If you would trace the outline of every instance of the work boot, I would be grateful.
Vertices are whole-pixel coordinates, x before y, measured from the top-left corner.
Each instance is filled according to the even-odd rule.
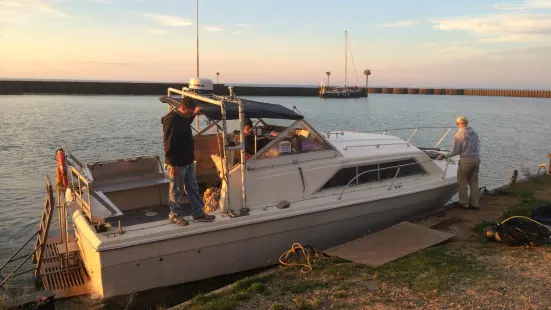
[[[175,213],[171,212],[169,214],[169,220],[170,222],[181,226],[185,226],[189,225],[189,222]]]
[[[202,222],[211,222],[215,220],[216,216],[204,213],[201,215],[197,216],[193,216],[193,220],[195,221]]]

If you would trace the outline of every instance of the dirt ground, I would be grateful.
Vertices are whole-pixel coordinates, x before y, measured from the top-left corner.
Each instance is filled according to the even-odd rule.
[[[315,259],[312,272],[302,273],[299,267],[285,267],[237,282],[230,288],[217,293],[196,297],[189,303],[182,305],[181,309],[380,309],[551,309],[551,250],[548,246],[532,247],[510,247],[502,243],[488,240],[481,235],[482,228],[490,222],[498,222],[512,215],[529,215],[530,210],[547,201],[551,201],[551,177],[546,176],[514,186],[505,192],[483,196],[480,211],[453,208],[433,215],[441,220],[430,228],[457,234],[454,238],[440,245],[426,249],[376,268],[350,262],[337,258]]]

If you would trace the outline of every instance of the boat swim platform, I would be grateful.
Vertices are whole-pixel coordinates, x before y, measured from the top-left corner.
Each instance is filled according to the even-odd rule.
[[[40,275],[44,288],[53,292],[56,298],[65,298],[83,295],[90,294],[92,287],[90,278],[81,262],[80,253],[74,237],[69,236],[69,261],[71,266],[68,271],[61,266],[61,255],[63,244],[59,238],[48,238],[44,252],[43,262],[40,269]]]
[[[374,267],[379,266],[406,256],[418,251],[435,245],[443,242],[455,236],[455,234],[440,231],[408,222],[402,222],[394,226],[355,240],[324,251],[327,255],[340,257],[354,262],[368,265]]]

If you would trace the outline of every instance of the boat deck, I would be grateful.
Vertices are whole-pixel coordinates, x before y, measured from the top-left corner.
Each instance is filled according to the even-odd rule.
[[[140,224],[144,224],[158,221],[167,220],[170,212],[169,205],[154,205],[156,206],[151,206],[128,210],[123,211],[123,215],[119,217],[116,221],[108,221],[114,227],[118,227],[118,223],[119,219],[122,227],[126,227]],[[181,216],[191,216],[191,207],[189,203],[185,203],[180,205],[182,210]]]
[[[41,278],[45,289],[53,292],[57,298],[65,298],[89,294],[92,290],[91,281],[81,261],[79,251],[74,252],[69,259],[72,266],[68,270],[61,267],[61,257],[57,246],[62,244],[58,238],[48,238],[44,253],[43,262],[40,269]],[[69,244],[76,245],[75,239],[71,236],[69,240]]]

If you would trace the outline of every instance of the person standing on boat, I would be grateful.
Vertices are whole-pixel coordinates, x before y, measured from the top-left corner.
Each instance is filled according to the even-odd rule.
[[[270,143],[272,138],[277,137],[277,133],[271,131],[269,138],[265,138],[263,139],[257,140],[255,145],[255,136],[252,130],[253,126],[252,122],[248,123],[248,122],[244,124],[244,139],[245,145],[246,159],[249,159],[256,154],[257,151],[260,150],[269,143]]]
[[[169,187],[169,206],[170,208],[169,221],[176,224],[184,226],[190,224],[180,215],[181,209],[178,203],[182,196],[185,188],[192,210],[192,218],[196,221],[210,222],[214,220],[216,216],[207,214],[203,211],[204,203],[199,191],[198,185],[196,179],[194,163],[194,141],[191,127],[196,116],[202,113],[201,108],[195,106],[193,100],[186,99],[181,106],[176,110],[170,112],[162,118],[163,130],[163,140],[165,155],[165,162],[169,167],[170,184]]]
[[[478,178],[480,163],[479,153],[480,151],[480,142],[478,134],[469,126],[467,117],[461,116],[455,121],[458,127],[458,131],[455,136],[452,151],[446,155],[442,154],[436,159],[440,160],[458,155],[460,155],[459,167],[457,172],[459,187],[459,202],[460,206],[469,209],[479,210],[479,197]],[[470,198],[468,194],[468,186],[470,189]]]

